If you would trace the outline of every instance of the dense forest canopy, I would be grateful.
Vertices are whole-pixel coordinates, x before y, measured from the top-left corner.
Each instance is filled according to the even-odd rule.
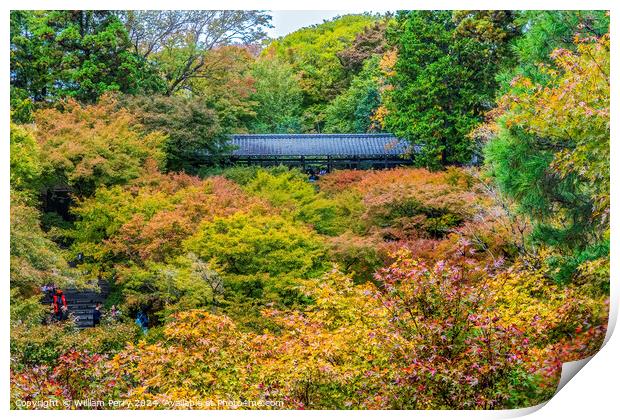
[[[403,11],[381,15],[345,15],[272,40],[265,35],[272,16],[267,11],[11,11],[11,127],[10,132],[11,198],[11,401],[122,397],[166,404],[178,399],[283,400],[286,408],[467,409],[524,407],[545,401],[555,392],[562,362],[593,355],[605,337],[608,311],[610,222],[609,161],[610,57],[609,14],[604,11]],[[219,167],[217,157],[228,151],[227,136],[236,133],[365,133],[389,132],[420,148],[411,166],[382,171],[343,170],[327,174],[314,184],[297,168]],[[105,319],[100,327],[78,330],[70,323],[45,323],[49,311],[41,302],[40,286],[95,289],[100,278],[112,288],[103,308],[119,308],[122,315]],[[133,320],[141,314],[149,317],[148,333],[138,328]],[[195,160],[198,150],[214,157],[209,164]]]

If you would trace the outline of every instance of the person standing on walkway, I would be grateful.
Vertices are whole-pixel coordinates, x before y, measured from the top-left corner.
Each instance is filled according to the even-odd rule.
[[[137,325],[141,328],[145,335],[148,331],[148,322],[149,324],[148,316],[141,309],[138,313],[135,321]]]
[[[41,287],[41,291],[46,295],[46,297],[50,299],[52,302],[55,294],[55,287],[52,283],[48,283]]]
[[[56,293],[53,297],[53,308],[55,319],[58,321],[62,321],[65,317],[64,315],[67,310],[67,305],[65,295],[61,289],[56,289]]]
[[[97,303],[93,311],[93,326],[95,327],[99,325],[101,321],[101,303]]]

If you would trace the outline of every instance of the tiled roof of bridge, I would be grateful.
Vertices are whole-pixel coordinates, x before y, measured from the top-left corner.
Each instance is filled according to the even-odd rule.
[[[231,136],[231,143],[235,149],[231,152],[233,156],[356,156],[387,156],[401,155],[409,152],[409,144],[390,134],[245,134]]]

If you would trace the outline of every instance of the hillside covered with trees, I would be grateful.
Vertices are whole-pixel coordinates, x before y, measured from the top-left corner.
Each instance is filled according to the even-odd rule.
[[[11,408],[66,408],[79,400],[123,401],[117,408],[206,408],[365,409],[496,409],[532,406],[548,400],[556,390],[563,362],[594,355],[605,338],[609,308],[610,190],[610,61],[609,14],[604,11],[405,11],[383,15],[345,15],[273,40],[266,36],[271,14],[257,11],[11,11],[11,61],[10,196]],[[367,133],[389,132],[419,147],[411,166],[385,170],[337,170],[310,182],[306,173],[291,167],[223,166],[217,158],[228,150],[230,133]],[[100,325],[79,330],[70,318],[56,322],[43,300],[42,287],[96,291],[100,280],[110,285]],[[262,402],[258,405],[218,406],[217,401]],[[209,152],[212,162],[196,162],[197,151]]]

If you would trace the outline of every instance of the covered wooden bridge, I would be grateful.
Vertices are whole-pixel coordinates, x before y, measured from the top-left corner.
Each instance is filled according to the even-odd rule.
[[[328,171],[334,168],[358,169],[379,168],[386,168],[410,164],[415,151],[408,143],[390,134],[246,134],[231,136],[230,143],[233,149],[225,157],[225,161],[232,164],[236,163],[262,166],[281,165],[301,167],[303,171],[313,168],[322,168]]]

